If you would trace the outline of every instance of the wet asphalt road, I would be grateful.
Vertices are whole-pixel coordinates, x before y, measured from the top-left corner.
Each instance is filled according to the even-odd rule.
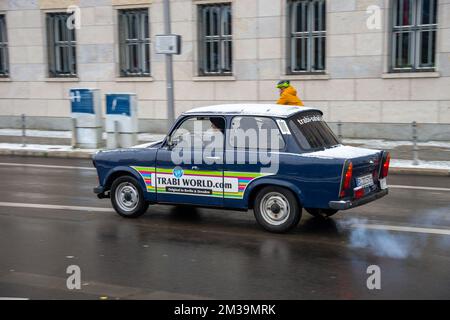
[[[284,235],[270,234],[259,228],[251,213],[205,209],[193,209],[170,206],[151,206],[145,216],[135,220],[124,219],[113,213],[108,199],[99,201],[91,191],[97,183],[96,172],[85,168],[91,167],[91,161],[77,160],[0,157],[0,297],[14,297],[37,299],[98,299],[103,296],[112,299],[392,299],[450,299],[450,189],[449,177],[389,176],[389,185],[435,187],[444,189],[421,190],[392,188],[388,196],[376,202],[341,213],[328,220],[313,218],[304,211],[301,223],[293,232]],[[81,268],[82,290],[68,290],[66,286],[66,267],[76,265]],[[369,265],[378,265],[381,270],[381,290],[369,290],[366,285]],[[6,163],[70,166],[65,168],[26,166],[11,166]],[[384,228],[403,227],[401,231],[371,229],[380,225]],[[90,207],[105,208],[105,211],[90,211]]]

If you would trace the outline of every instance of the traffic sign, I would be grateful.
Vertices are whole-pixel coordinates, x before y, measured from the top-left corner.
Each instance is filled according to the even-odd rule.
[[[155,48],[157,54],[181,54],[181,36],[179,35],[169,34],[171,35],[156,35]]]

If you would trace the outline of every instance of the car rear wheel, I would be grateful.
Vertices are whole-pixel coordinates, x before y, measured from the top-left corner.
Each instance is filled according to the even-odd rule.
[[[116,179],[113,183],[111,189],[111,201],[114,208],[117,213],[123,217],[131,218],[135,218],[140,216],[144,214],[147,210],[149,205],[144,196],[142,189],[136,179],[130,176],[123,176]]]
[[[305,208],[306,211],[310,214],[315,217],[329,217],[337,213],[338,211],[339,210],[330,209],[312,208]]]
[[[279,233],[286,232],[293,228],[299,223],[301,216],[301,208],[296,198],[292,192],[284,188],[273,186],[265,187],[257,194],[254,205],[254,212],[257,222],[267,231]]]

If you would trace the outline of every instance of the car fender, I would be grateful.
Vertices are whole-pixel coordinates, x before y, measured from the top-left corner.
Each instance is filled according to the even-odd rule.
[[[112,184],[115,177],[120,173],[121,173],[132,176],[138,181],[140,185],[144,192],[146,188],[144,181],[138,172],[132,168],[128,166],[119,166],[111,169],[106,176],[104,186],[108,186],[108,190]]]
[[[251,194],[256,188],[267,185],[283,187],[292,191],[297,198],[300,203],[303,203],[303,194],[300,188],[294,183],[292,178],[282,177],[264,177],[253,180],[247,187],[244,194],[244,203],[247,203],[248,207],[251,207],[252,203],[249,203]]]

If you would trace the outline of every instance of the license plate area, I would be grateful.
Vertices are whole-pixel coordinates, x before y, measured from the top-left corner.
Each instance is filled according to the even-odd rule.
[[[379,180],[380,184],[380,189],[382,190],[387,189],[388,185],[387,187],[387,183],[386,178],[381,179]]]
[[[359,176],[361,177],[356,177],[356,186],[359,187],[365,188],[374,185],[373,177],[370,173],[369,175]]]

